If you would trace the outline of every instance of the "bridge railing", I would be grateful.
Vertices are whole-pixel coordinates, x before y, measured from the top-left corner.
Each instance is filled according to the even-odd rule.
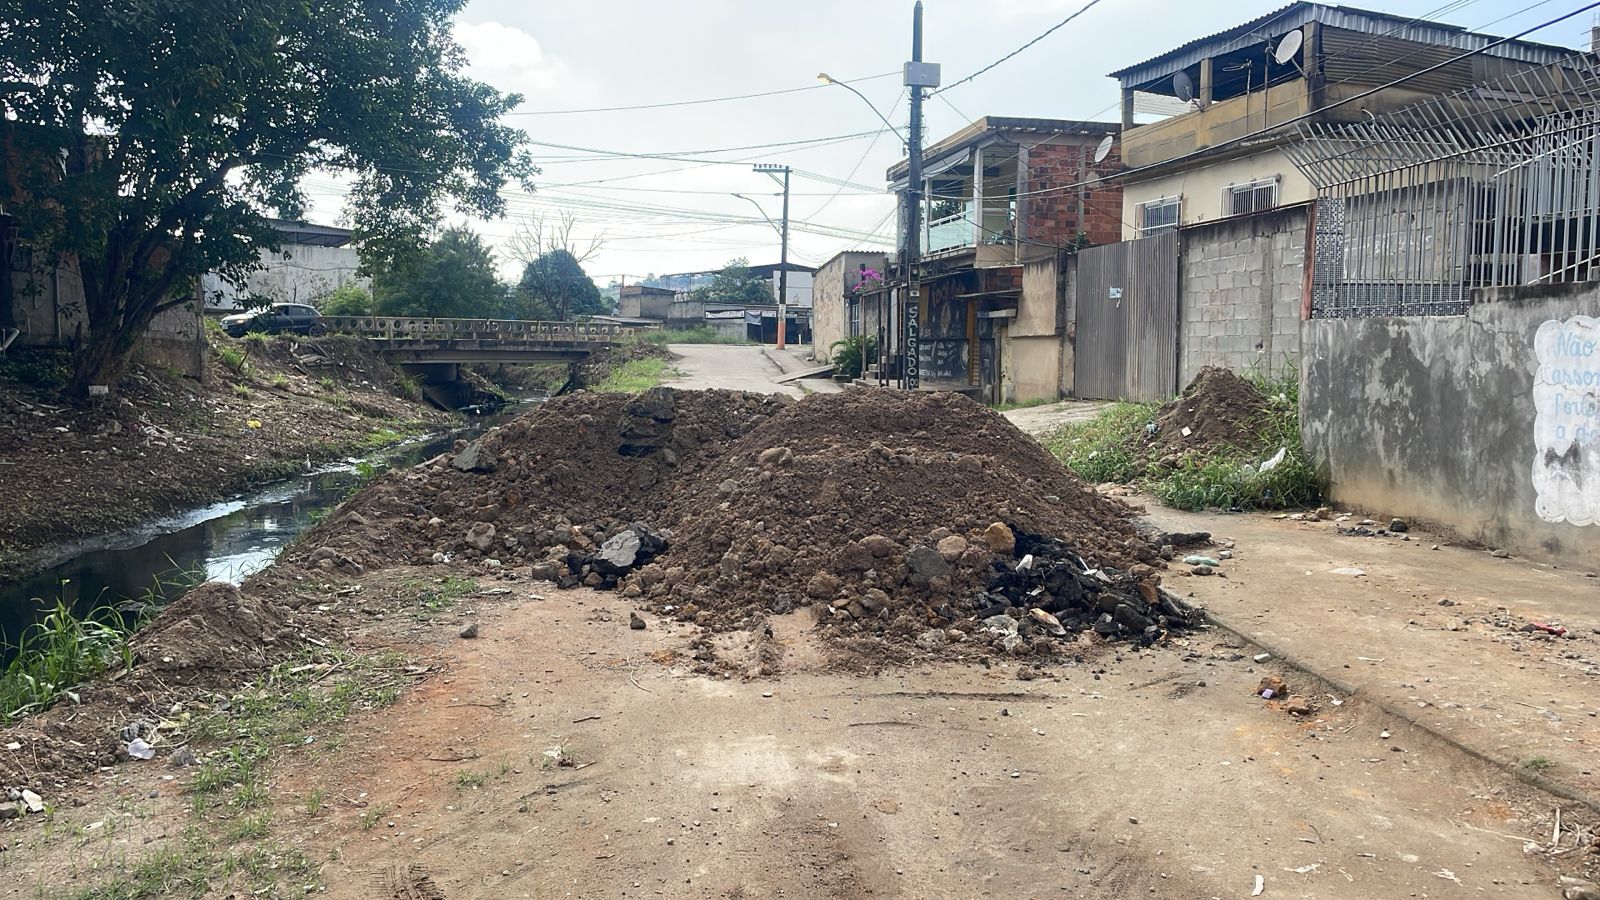
[[[610,343],[649,329],[608,323],[482,319],[363,316],[324,316],[322,322],[327,331],[387,340],[490,340],[506,342],[554,343]]]

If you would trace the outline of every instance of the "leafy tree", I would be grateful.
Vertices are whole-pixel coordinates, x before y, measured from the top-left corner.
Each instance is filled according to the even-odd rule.
[[[524,266],[522,276],[512,293],[508,313],[517,318],[532,320],[563,320],[580,316],[600,314],[610,311],[598,288],[585,272],[577,259],[565,248],[545,253]]]
[[[347,283],[334,290],[320,302],[320,310],[324,315],[335,316],[367,316],[373,313],[373,298],[371,292],[357,284]]]
[[[693,295],[702,301],[746,304],[771,304],[776,302],[774,293],[768,282],[751,271],[746,258],[735,258],[715,275],[709,286],[695,290]]]
[[[448,209],[489,218],[503,211],[499,191],[509,178],[525,179],[534,172],[520,148],[526,136],[497,122],[521,100],[463,76],[464,55],[451,36],[451,22],[466,0],[128,0],[124,2],[48,2],[21,0],[0,21],[0,141],[8,150],[9,209],[18,219],[18,240],[50,261],[75,262],[83,282],[86,326],[75,339],[72,389],[115,382],[139,336],[159,312],[186,302],[201,272],[214,272],[238,285],[280,239],[265,217],[301,218],[307,201],[299,179],[313,170],[342,173],[352,182],[347,211],[371,258],[382,261],[414,249]]]
[[[374,312],[379,315],[429,317],[492,318],[500,315],[505,293],[497,281],[493,257],[479,237],[468,228],[448,228],[429,246],[395,260],[373,278]]]
[[[607,312],[610,308],[582,267],[583,263],[594,256],[603,247],[603,236],[593,236],[586,243],[575,239],[576,219],[571,213],[563,213],[557,221],[551,221],[536,215],[523,220],[502,247],[511,258],[523,263],[522,277],[509,298],[507,314],[516,318],[532,320],[560,320]]]

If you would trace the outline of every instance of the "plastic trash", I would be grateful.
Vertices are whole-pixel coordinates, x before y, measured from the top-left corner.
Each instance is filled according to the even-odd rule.
[[[1032,554],[1027,554],[1022,557],[1016,567],[1017,572],[1030,571],[1033,565],[1034,558]]]
[[[1219,561],[1210,557],[1198,555],[1190,555],[1183,559],[1184,563],[1190,565],[1202,565],[1216,567],[1220,565]]]
[[[130,757],[143,760],[148,760],[153,759],[156,754],[155,748],[141,738],[136,738],[128,743],[128,753]]]
[[[1258,473],[1264,474],[1273,470],[1285,460],[1287,451],[1287,447],[1280,447],[1276,454],[1261,463],[1258,469]]]

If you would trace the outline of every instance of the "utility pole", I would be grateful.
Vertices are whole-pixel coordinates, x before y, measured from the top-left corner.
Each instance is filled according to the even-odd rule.
[[[922,60],[922,1],[917,0],[914,9],[911,61],[905,64],[903,82],[910,92],[910,124],[907,138],[908,152],[908,171],[906,228],[903,265],[906,276],[907,291],[903,303],[902,323],[903,385],[908,391],[920,388],[919,338],[920,334],[920,295],[919,276],[921,219],[923,199],[922,118],[923,88],[936,88],[940,82],[940,68],[938,64],[925,64]]]
[[[785,349],[787,298],[787,258],[789,213],[790,167],[786,165],[766,164],[758,164],[752,167],[754,171],[768,173],[783,172],[783,199],[780,238],[781,242],[776,331],[776,348],[780,350]]]

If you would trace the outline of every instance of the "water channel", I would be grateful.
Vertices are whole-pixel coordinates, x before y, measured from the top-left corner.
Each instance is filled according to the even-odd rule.
[[[150,597],[159,584],[193,580],[182,573],[203,573],[205,579],[236,582],[272,563],[278,553],[373,472],[417,464],[446,450],[459,438],[471,438],[527,407],[516,405],[496,414],[472,418],[467,426],[398,445],[362,459],[350,459],[318,468],[298,477],[269,484],[243,495],[149,522],[132,529],[79,542],[67,550],[57,564],[0,587],[0,636],[8,646],[55,605],[58,598],[80,614],[107,604],[132,609]],[[10,648],[0,648],[0,662],[10,658]],[[174,590],[166,588],[166,600],[174,599]]]

